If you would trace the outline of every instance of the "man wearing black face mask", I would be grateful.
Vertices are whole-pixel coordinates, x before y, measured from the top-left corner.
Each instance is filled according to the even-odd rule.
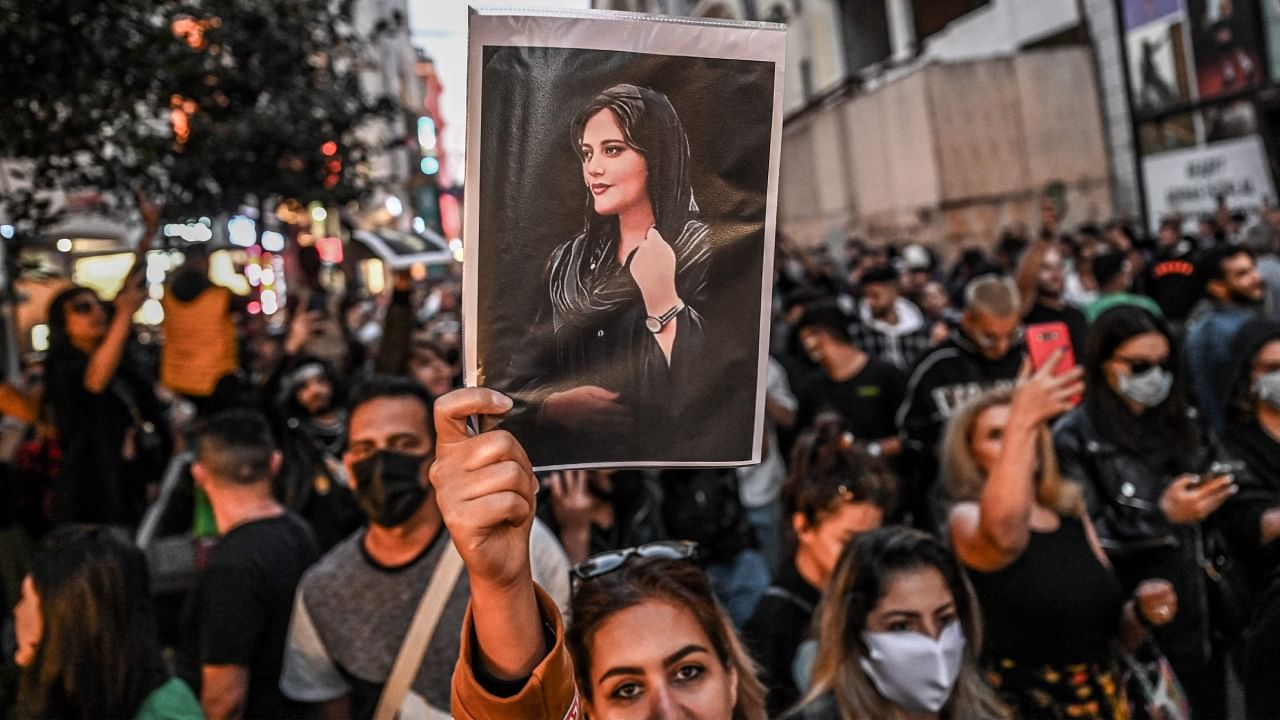
[[[435,452],[435,434],[431,422],[432,398],[422,386],[405,378],[375,377],[353,393],[348,426],[348,447],[343,459],[358,505],[370,523],[334,547],[303,578],[296,597],[280,687],[293,700],[319,704],[320,717],[371,717],[381,702],[399,710],[402,717],[447,717],[450,704],[450,679],[459,654],[461,624],[470,593],[467,577],[436,572],[449,566],[454,551],[427,478]],[[402,695],[386,689],[411,625],[418,619],[420,600],[439,587],[438,619],[424,637],[425,648],[409,667],[411,681]],[[558,579],[564,589],[557,601],[567,602],[568,561],[544,526],[533,530],[531,546],[535,574],[553,587]]]

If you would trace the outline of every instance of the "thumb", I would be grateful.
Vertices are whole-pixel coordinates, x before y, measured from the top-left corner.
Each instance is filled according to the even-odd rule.
[[[470,435],[466,423],[470,415],[503,415],[513,407],[513,401],[508,397],[496,391],[481,387],[457,389],[437,399],[434,408],[435,427],[438,446],[465,441]]]

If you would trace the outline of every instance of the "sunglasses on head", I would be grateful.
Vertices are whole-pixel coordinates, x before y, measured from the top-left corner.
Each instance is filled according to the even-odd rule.
[[[651,559],[692,560],[697,557],[698,545],[694,541],[659,541],[637,546],[596,554],[571,569],[571,576],[576,581],[585,581],[611,573],[624,566],[629,559],[634,556]]]
[[[1127,364],[1133,374],[1138,375],[1145,373],[1154,368],[1158,367],[1162,369],[1167,369],[1169,362],[1167,358],[1158,362],[1149,360],[1118,357],[1117,359]]]

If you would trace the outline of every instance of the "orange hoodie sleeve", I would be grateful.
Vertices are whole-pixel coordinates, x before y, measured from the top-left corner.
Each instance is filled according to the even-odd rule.
[[[555,641],[547,655],[534,670],[522,689],[511,697],[498,697],[485,690],[477,679],[474,670],[474,633],[472,608],[468,607],[462,631],[460,655],[452,681],[452,713],[455,718],[465,720],[489,720],[493,718],[519,718],[531,720],[578,720],[582,718],[572,662],[564,643],[564,630],[559,610],[549,595],[540,587],[536,587],[542,622],[554,630]]]

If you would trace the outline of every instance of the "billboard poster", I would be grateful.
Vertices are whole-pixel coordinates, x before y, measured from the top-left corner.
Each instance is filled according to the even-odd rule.
[[[785,30],[783,26],[607,12],[473,10],[470,21],[464,282],[465,372],[467,384],[487,386],[511,396],[516,407],[497,423],[521,441],[536,469],[579,467],[684,467],[745,465],[760,460],[780,145]]]
[[[1187,0],[1187,12],[1195,61],[1198,95],[1201,101],[1249,89],[1262,83],[1265,72],[1260,43],[1260,19],[1257,15],[1258,2],[1223,0]]]
[[[1143,159],[1148,218],[1153,231],[1162,219],[1175,214],[1188,218],[1214,214],[1221,198],[1230,209],[1260,207],[1265,200],[1275,202],[1275,191],[1262,139],[1256,134],[1201,146],[1153,155]]]
[[[1152,113],[1186,102],[1190,99],[1190,86],[1184,34],[1185,27],[1180,14],[1171,14],[1128,31],[1125,39],[1134,110],[1140,113]]]

